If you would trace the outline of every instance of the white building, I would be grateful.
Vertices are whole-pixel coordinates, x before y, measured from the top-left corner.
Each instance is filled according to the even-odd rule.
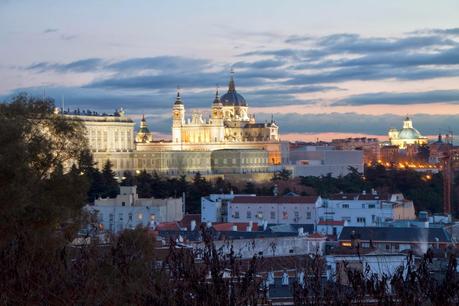
[[[228,203],[228,222],[255,222],[262,223],[266,221],[271,224],[316,224],[316,207],[322,206],[322,199],[318,196],[237,196]]]
[[[183,198],[168,198],[164,199],[148,198],[139,198],[136,190],[136,186],[121,186],[119,195],[115,198],[98,199],[94,201],[94,205],[87,205],[88,211],[96,213],[101,228],[111,231],[116,233],[125,229],[132,229],[140,225],[146,227],[161,222],[179,221],[183,218],[184,212],[184,207]]]
[[[223,240],[214,241],[215,247],[223,254],[230,254],[232,251],[236,257],[243,259],[249,259],[254,257],[252,256],[274,257],[283,256],[294,256],[312,254],[319,255],[323,255],[325,250],[326,237],[320,235],[314,234],[309,236],[305,235],[296,237],[278,237],[247,239],[235,239],[230,242]],[[195,250],[202,250],[206,247],[204,242],[199,242],[192,245]]]
[[[340,194],[332,195],[322,201],[322,205],[316,208],[319,221],[342,221],[346,222],[346,226],[381,226],[385,222],[389,222],[395,220],[414,220],[416,217],[413,202],[405,199],[402,194],[394,194],[380,195],[373,191],[370,193],[363,192],[360,194]]]
[[[231,193],[229,194],[211,194],[208,196],[201,198],[201,222],[207,223],[208,222],[227,222],[228,220],[227,214],[228,210],[228,202],[233,199],[237,196],[256,196],[253,194],[248,195],[236,194]]]
[[[389,279],[396,273],[398,268],[402,266],[406,268],[407,262],[406,254],[384,253],[377,251],[371,253],[355,255],[333,254],[325,256],[327,269],[326,274],[327,279],[331,281],[335,281],[342,285],[349,285],[348,272],[349,270],[363,273],[365,276],[370,277],[375,274],[380,280],[384,276],[388,277]]]
[[[363,150],[337,150],[332,146],[304,146],[291,150],[289,153],[289,160],[290,164],[286,167],[292,171],[292,175],[295,177],[304,176],[320,176],[330,174],[334,177],[343,176],[349,173],[349,168],[351,167],[355,168],[362,174],[364,169]]]

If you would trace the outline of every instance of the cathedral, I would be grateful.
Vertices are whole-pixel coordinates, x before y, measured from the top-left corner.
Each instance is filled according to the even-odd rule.
[[[171,175],[192,174],[198,172],[205,175],[222,174],[267,174],[269,178],[275,165],[279,165],[281,161],[281,155],[279,133],[279,128],[275,121],[257,123],[254,115],[249,113],[248,104],[244,97],[236,91],[236,87],[233,75],[231,74],[227,92],[220,97],[217,89],[214,99],[210,101],[210,115],[206,119],[201,111],[193,111],[190,118],[186,116],[185,103],[178,90],[172,107],[171,140],[155,140],[153,135],[149,129],[146,119],[143,115],[138,132],[134,135],[134,122],[121,110],[112,115],[101,115],[92,112],[76,113],[64,112],[65,116],[83,121],[87,129],[87,134],[90,148],[100,168],[108,158],[113,164],[115,171],[121,174],[125,171],[137,172],[143,170]]]
[[[256,123],[254,116],[249,114],[248,107],[246,100],[237,92],[233,76],[231,76],[227,92],[220,99],[218,89],[211,106],[211,117],[205,120],[201,112],[194,112],[191,118],[185,119],[185,106],[181,98],[179,92],[173,106],[172,115],[172,140],[174,144],[214,144],[254,142],[276,142],[279,140],[278,131],[278,127],[274,121],[263,123]]]

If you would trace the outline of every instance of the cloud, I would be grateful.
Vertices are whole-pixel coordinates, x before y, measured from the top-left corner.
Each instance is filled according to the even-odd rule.
[[[356,105],[365,105],[378,104],[399,105],[420,104],[433,103],[452,103],[456,104],[459,103],[459,90],[435,90],[437,91],[417,92],[410,92],[394,93],[388,92],[370,93],[352,96],[338,101],[332,104],[333,106]]]
[[[373,81],[396,80],[401,82],[415,80],[429,80],[459,76],[459,43],[454,35],[457,29],[431,29],[423,32],[409,33],[399,37],[366,37],[353,33],[340,33],[318,37],[303,35],[292,35],[279,39],[291,45],[269,50],[255,48],[237,56],[234,65],[229,62],[218,62],[211,59],[169,55],[120,59],[92,58],[85,58],[69,62],[38,62],[24,68],[37,73],[55,72],[60,73],[94,73],[94,78],[77,89],[87,95],[88,100],[105,105],[102,93],[108,94],[107,101],[118,95],[131,99],[133,109],[145,105],[148,96],[156,108],[167,108],[172,102],[176,86],[182,87],[190,107],[207,107],[213,99],[213,92],[216,84],[228,84],[230,66],[235,67],[235,75],[238,91],[245,96],[251,106],[296,105],[303,105],[321,102],[320,92],[346,90],[344,82],[353,81]],[[453,90],[445,90],[417,93],[386,93],[374,92],[338,99],[333,105],[396,104],[431,103],[437,102],[450,103],[457,103],[457,93]],[[268,33],[252,33],[260,36],[281,37]],[[317,92],[311,100],[300,95]]]
[[[274,119],[279,123],[281,136],[287,133],[358,133],[376,135],[387,135],[388,130],[393,127],[398,128],[402,127],[404,116],[390,114],[378,115],[365,115],[353,113],[335,113],[313,114],[302,114],[292,113],[290,114],[274,114]],[[414,114],[409,116],[413,119],[413,126],[417,129],[424,135],[436,135],[441,130],[451,129],[454,131],[459,131],[459,115],[436,115]],[[269,120],[272,114],[263,113],[256,116],[258,121]]]
[[[275,68],[277,68],[282,66],[286,64],[286,60],[274,59],[265,59],[267,60],[262,60],[251,62],[242,62],[244,61],[237,62],[232,66],[235,68],[260,69]]]
[[[204,59],[200,59],[190,58],[175,56],[159,56],[155,57],[135,58],[119,61],[114,62],[105,66],[104,68],[119,71],[148,70],[152,69],[154,70],[165,71],[193,71],[207,68],[211,61]]]
[[[50,28],[46,29],[42,32],[46,34],[49,33],[57,32],[59,30],[56,28]]]
[[[64,64],[53,63],[47,62],[41,62],[30,65],[25,69],[32,70],[42,73],[40,72],[54,71],[63,73],[70,72],[90,72],[98,70],[101,68],[104,62],[101,58],[89,58],[85,59],[79,60]]]
[[[286,38],[284,42],[286,43],[293,44],[308,42],[312,40],[313,38],[310,36],[306,36],[292,35]]]
[[[78,36],[74,34],[62,34],[61,36],[60,34],[60,39],[65,40],[72,40],[77,38]]]

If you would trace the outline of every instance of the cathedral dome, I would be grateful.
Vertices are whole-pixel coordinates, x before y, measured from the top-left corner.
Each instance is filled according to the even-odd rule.
[[[247,103],[244,97],[238,93],[237,92],[235,88],[235,83],[232,75],[229,84],[228,92],[221,97],[220,99],[224,106],[247,106]]]
[[[400,139],[415,139],[422,138],[422,137],[419,131],[418,131],[414,128],[404,128],[400,130],[398,137]]]

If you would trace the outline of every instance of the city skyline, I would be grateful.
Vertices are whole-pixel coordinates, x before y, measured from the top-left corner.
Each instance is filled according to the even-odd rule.
[[[301,139],[350,134],[385,136],[389,127],[399,127],[405,114],[412,116],[416,127],[425,135],[433,135],[448,130],[459,131],[459,69],[459,29],[457,25],[459,4],[452,1],[420,4],[414,1],[375,3],[356,1],[351,6],[335,0],[320,4],[291,1],[280,7],[274,1],[232,2],[217,1],[154,3],[145,1],[121,2],[116,6],[107,1],[79,4],[66,1],[22,2],[0,1],[0,36],[3,42],[0,48],[0,95],[3,100],[15,93],[23,91],[40,96],[44,90],[58,103],[65,96],[65,107],[109,111],[122,106],[137,120],[145,112],[151,129],[158,135],[170,134],[170,108],[174,100],[176,87],[180,85],[186,109],[206,109],[211,105],[217,83],[222,93],[226,90],[230,68],[234,67],[238,91],[243,94],[259,121],[270,120],[272,113],[281,127],[280,133],[284,139]]]

